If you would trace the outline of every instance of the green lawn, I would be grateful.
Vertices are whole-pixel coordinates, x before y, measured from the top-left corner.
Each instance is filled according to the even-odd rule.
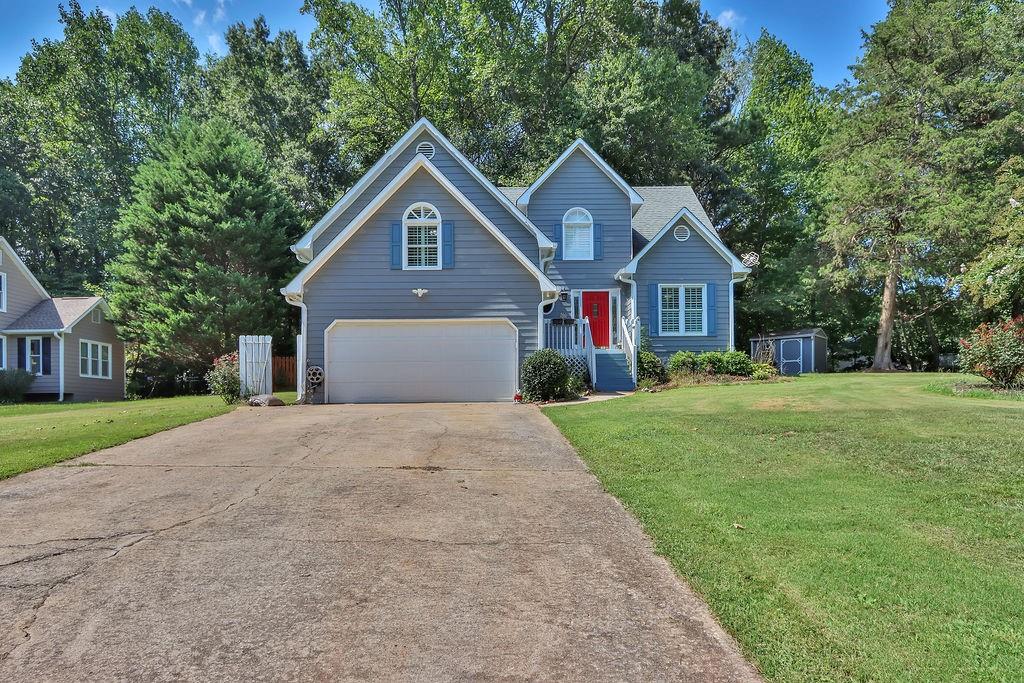
[[[0,479],[45,466],[171,428],[225,413],[233,409],[220,398],[211,396],[189,396],[173,398],[99,403],[27,404],[0,406]],[[277,393],[286,402],[294,401],[295,393]]]
[[[954,375],[809,375],[789,383],[684,388],[599,403],[545,408],[606,488],[635,513],[662,553],[702,596],[770,681],[842,680],[941,681],[1022,680],[1024,669],[1024,405],[1018,402],[943,396],[923,388]]]

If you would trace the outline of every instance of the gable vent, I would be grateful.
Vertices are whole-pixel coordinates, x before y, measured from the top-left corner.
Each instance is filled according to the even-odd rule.
[[[684,242],[690,238],[690,231],[689,226],[681,225],[674,228],[673,232],[673,236],[677,241]]]
[[[418,144],[416,148],[416,153],[424,155],[428,159],[432,159],[435,153],[435,149],[434,145],[430,142],[425,141]]]

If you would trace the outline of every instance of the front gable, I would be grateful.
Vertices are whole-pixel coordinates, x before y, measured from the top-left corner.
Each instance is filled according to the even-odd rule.
[[[0,330],[2,330],[40,302],[50,298],[47,292],[20,258],[7,240],[0,236],[0,308]]]
[[[538,264],[541,256],[552,250],[553,246],[527,217],[489,181],[435,128],[425,119],[421,119],[364,175],[292,249],[304,262],[308,262],[321,252],[341,231],[357,215],[419,154],[423,155],[437,168],[467,197],[522,251]]]

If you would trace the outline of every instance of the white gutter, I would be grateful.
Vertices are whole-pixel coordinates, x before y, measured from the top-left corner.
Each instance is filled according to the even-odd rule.
[[[301,355],[298,347],[296,350],[296,356],[297,362],[301,356],[303,366],[307,361],[306,348],[308,344],[307,339],[307,307],[302,298],[302,294],[285,294],[286,303],[300,308],[301,313],[300,332],[302,343]],[[300,402],[304,399],[305,385],[305,367],[299,367],[298,361],[296,367],[297,393],[298,391],[297,401]]]
[[[65,339],[63,333],[53,333],[58,340],[58,349],[60,364],[58,375],[59,379],[58,402],[64,402],[65,370]],[[113,364],[112,351],[110,361]],[[52,356],[51,363],[52,365]]]
[[[555,302],[558,298],[558,293],[554,291],[552,297],[548,299],[545,295],[550,292],[543,292],[541,301],[538,305],[538,312],[537,349],[539,350],[544,348],[545,341],[544,336],[544,307]]]

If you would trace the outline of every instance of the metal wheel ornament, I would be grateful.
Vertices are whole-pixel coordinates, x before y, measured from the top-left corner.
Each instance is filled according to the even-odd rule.
[[[741,261],[745,267],[752,268],[760,264],[760,256],[755,252],[749,252],[741,255]]]
[[[307,377],[306,377],[308,385],[315,387],[321,385],[323,382],[325,377],[325,373],[323,368],[319,366],[311,366],[307,368]]]

